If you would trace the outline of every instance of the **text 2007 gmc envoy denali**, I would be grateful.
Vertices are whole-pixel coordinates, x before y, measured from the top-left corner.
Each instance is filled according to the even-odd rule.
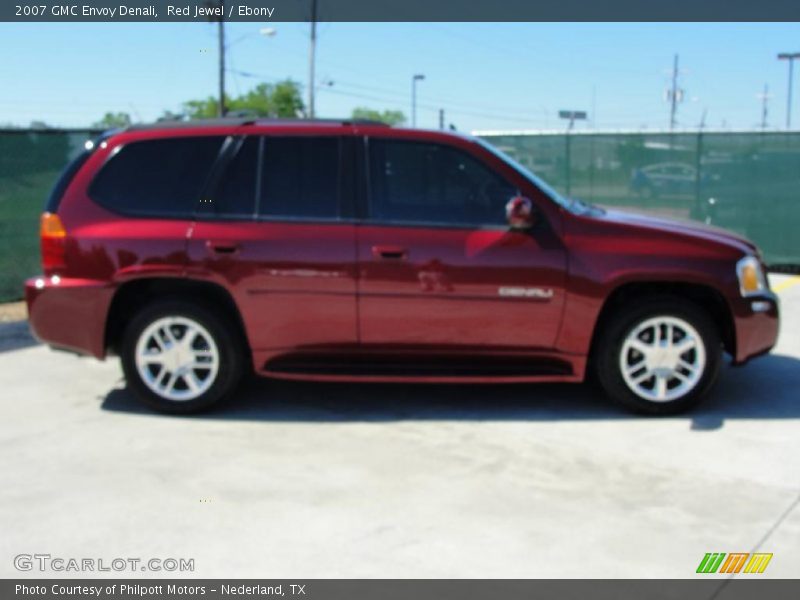
[[[367,122],[221,120],[134,127],[104,134],[66,168],[49,199],[41,224],[43,274],[25,283],[30,321],[36,336],[52,345],[99,357],[118,353],[130,388],[150,406],[174,413],[203,409],[231,395],[244,373],[292,379],[439,382],[579,382],[592,373],[610,397],[633,410],[654,414],[674,413],[696,405],[716,381],[724,349],[737,364],[769,350],[776,341],[779,321],[776,296],[769,290],[758,249],[746,239],[719,229],[607,210],[564,198],[518,164],[480,140],[441,132],[398,129]]]

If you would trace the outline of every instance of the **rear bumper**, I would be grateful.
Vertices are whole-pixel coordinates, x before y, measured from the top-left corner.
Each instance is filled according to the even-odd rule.
[[[779,329],[779,304],[778,297],[770,291],[758,296],[737,299],[732,305],[736,337],[736,351],[734,359],[734,364],[742,364],[751,358],[767,353],[773,348],[777,341]]]
[[[31,330],[37,339],[52,346],[92,356],[101,359],[105,357],[105,327],[108,310],[113,294],[113,288],[106,283],[93,280],[41,276],[25,281],[25,297],[27,305]]]

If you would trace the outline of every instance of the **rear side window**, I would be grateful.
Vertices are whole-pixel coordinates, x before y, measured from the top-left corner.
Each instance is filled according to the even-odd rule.
[[[505,225],[504,206],[517,190],[501,177],[472,156],[458,149],[439,144],[391,140],[369,139],[371,218],[378,220],[419,223],[466,225]]]
[[[100,204],[112,210],[125,214],[150,216],[191,217],[209,173],[217,157],[224,137],[185,137],[180,138],[149,140],[126,144],[106,163],[90,186],[89,195]]]
[[[264,142],[258,204],[258,214],[263,217],[287,217],[332,219],[339,218],[339,165],[340,139],[335,137],[314,138],[308,137],[282,138],[265,137]]]

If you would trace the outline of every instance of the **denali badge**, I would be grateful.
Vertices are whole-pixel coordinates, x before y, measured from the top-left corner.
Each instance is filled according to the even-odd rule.
[[[503,287],[498,288],[498,295],[505,297],[534,298],[543,299],[551,299],[553,296],[553,290],[549,288],[541,288]]]

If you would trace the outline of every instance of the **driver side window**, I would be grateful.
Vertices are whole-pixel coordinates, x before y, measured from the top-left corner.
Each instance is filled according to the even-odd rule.
[[[497,174],[468,154],[455,148],[439,144],[377,139],[371,138],[369,142],[370,168],[371,216],[373,220],[382,221],[478,226],[506,224],[504,206],[517,190]]]

